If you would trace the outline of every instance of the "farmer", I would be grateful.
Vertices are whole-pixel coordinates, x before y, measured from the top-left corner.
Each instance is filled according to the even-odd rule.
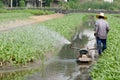
[[[107,39],[107,35],[109,31],[109,25],[107,21],[106,22],[107,17],[103,15],[105,14],[101,12],[101,13],[96,15],[96,18],[98,18],[98,20],[96,20],[95,25],[94,32],[95,30],[94,36],[96,37],[97,47],[97,49],[100,56],[101,54],[107,47],[106,43]]]

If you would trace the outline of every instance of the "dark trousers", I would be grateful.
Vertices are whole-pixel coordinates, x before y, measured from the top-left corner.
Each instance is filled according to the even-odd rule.
[[[97,44],[97,48],[99,55],[107,48],[106,41],[106,39],[101,39],[98,37],[96,38]]]

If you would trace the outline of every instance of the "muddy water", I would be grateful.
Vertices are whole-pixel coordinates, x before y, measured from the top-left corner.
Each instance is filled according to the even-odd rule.
[[[28,71],[23,71],[3,74],[0,74],[0,80],[91,80],[90,75],[89,77],[89,73],[90,69],[96,58],[95,56],[97,55],[95,51],[96,50],[91,50],[90,53],[92,57],[92,63],[88,64],[89,63],[85,64],[80,64],[79,66],[76,62],[76,58],[77,58],[79,54],[79,50],[73,49],[71,49],[71,45],[64,45],[61,50],[58,54],[59,55],[53,56],[53,58],[51,60],[41,66],[36,70],[32,69]],[[79,32],[78,30],[75,34],[75,35],[72,40],[72,46],[75,47],[82,49],[83,48],[93,48],[95,45],[95,39],[93,33],[94,33],[93,28],[94,27],[90,28],[86,27],[87,28],[81,28]],[[87,23],[89,27],[91,24],[91,23]]]
[[[28,76],[24,79],[27,80],[91,80],[90,76],[89,75],[89,71],[91,67],[92,63],[91,64],[87,63],[79,65],[76,62],[76,58],[77,58],[79,54],[79,50],[69,48],[72,46],[70,45],[65,45],[58,54],[57,56],[53,57],[51,61],[44,65],[44,68],[43,66],[42,71],[39,71],[30,76]],[[84,28],[86,29],[82,29],[82,31],[76,33],[76,34],[73,39],[72,44],[73,47],[76,47],[81,49],[82,48],[93,48],[95,44],[95,39],[93,33],[93,28]],[[96,56],[96,52],[93,50],[94,51],[90,51],[90,53],[92,57],[93,63],[95,59],[94,56]]]

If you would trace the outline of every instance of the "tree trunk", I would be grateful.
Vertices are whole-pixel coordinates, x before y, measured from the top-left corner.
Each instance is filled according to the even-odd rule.
[[[41,7],[42,9],[42,5],[43,1],[41,0]]]
[[[13,5],[13,0],[11,0],[11,6],[10,4],[11,9],[13,7],[12,3]]]

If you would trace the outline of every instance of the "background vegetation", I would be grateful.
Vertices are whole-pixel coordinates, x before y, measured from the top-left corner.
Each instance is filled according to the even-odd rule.
[[[114,2],[113,3],[105,2],[103,1],[105,0],[90,0],[92,1],[84,0],[68,0],[68,2],[60,1],[62,2],[56,2],[53,0],[41,0],[45,3],[43,3],[43,8],[46,7],[54,7],[50,4],[54,4],[52,3],[59,5],[58,9],[59,8],[68,9],[77,9],[88,10],[90,7],[92,10],[97,9],[112,10],[119,10],[120,8],[119,4],[120,6],[119,0],[114,0]],[[20,0],[18,3],[20,4],[17,6],[12,6],[15,7],[27,7],[24,0]],[[0,3],[0,7],[4,7],[3,6],[5,7],[5,5],[3,5],[3,0],[0,0],[1,2]],[[40,6],[32,6],[35,7],[42,7]],[[10,4],[10,0],[9,2],[6,2]],[[35,3],[38,3],[36,1],[38,0],[36,0]],[[15,3],[12,4],[15,5]],[[10,7],[10,6],[11,5],[7,6]],[[5,1],[4,3],[6,3]]]
[[[78,0],[73,0],[75,1],[72,0],[67,3],[64,3],[62,4],[64,8],[69,9],[77,9],[88,10],[90,7],[92,10],[97,9],[112,10],[119,10],[120,9],[120,5],[119,7],[120,3],[117,2],[119,1],[115,1],[112,3],[101,1],[96,1],[98,0],[91,1],[81,2]]]
[[[8,24],[9,22],[13,22],[14,24],[14,21],[19,20],[23,20],[28,19],[31,15],[32,17],[32,14],[24,13],[0,13],[0,25],[1,27],[0,28],[5,26],[4,25],[4,24]]]
[[[0,0],[0,8],[4,8],[2,7],[4,6],[2,0]]]
[[[25,1],[24,0],[20,0],[20,7],[25,7]]]
[[[22,12],[35,15],[43,15],[56,13],[54,11],[42,10],[34,10],[30,9],[18,10],[12,10],[0,9],[0,13],[24,13]]]

